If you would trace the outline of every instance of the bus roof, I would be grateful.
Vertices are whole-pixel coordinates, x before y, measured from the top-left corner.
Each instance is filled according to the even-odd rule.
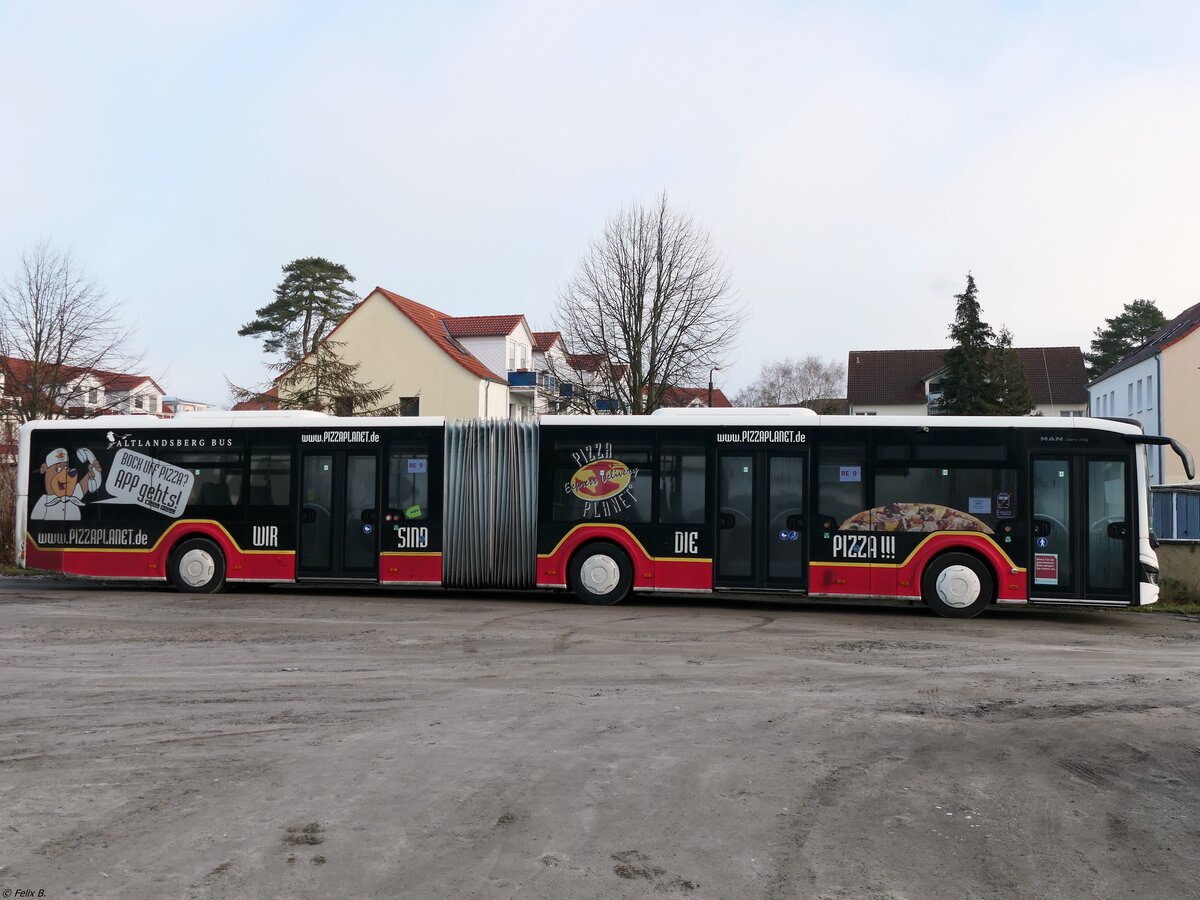
[[[961,428],[1023,428],[1039,430],[1086,429],[1133,435],[1143,434],[1137,423],[1087,417],[1063,417],[1051,418],[1039,416],[1017,417],[985,416],[873,416],[819,415],[807,408],[779,408],[757,409],[748,408],[722,409],[682,409],[660,410],[649,416],[616,415],[608,416],[542,416],[541,424],[549,426],[592,424],[617,427],[678,425],[735,427],[760,426],[766,428],[791,427],[885,427],[926,429]]]
[[[186,429],[219,428],[354,428],[359,429],[401,425],[408,427],[442,427],[447,420],[443,417],[335,417],[313,411],[206,411],[180,413],[168,420],[146,415],[110,415],[87,419],[36,420],[25,424],[22,428],[75,430]]]

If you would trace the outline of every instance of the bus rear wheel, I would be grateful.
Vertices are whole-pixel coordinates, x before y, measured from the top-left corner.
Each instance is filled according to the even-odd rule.
[[[583,602],[594,605],[610,605],[618,603],[628,596],[633,583],[633,566],[624,550],[610,542],[589,543],[574,554],[569,565],[568,582],[572,590]]]
[[[922,596],[926,604],[941,616],[957,618],[971,618],[979,615],[991,603],[994,593],[994,580],[987,566],[975,557],[964,553],[948,553],[934,559],[927,568],[922,579]]]
[[[225,585],[226,563],[220,550],[210,539],[196,538],[182,542],[172,553],[169,565],[169,574],[172,582],[180,592],[201,594],[219,592]]]

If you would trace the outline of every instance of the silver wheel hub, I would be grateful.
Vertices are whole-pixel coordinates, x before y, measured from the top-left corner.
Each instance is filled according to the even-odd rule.
[[[215,573],[215,562],[211,554],[204,550],[198,549],[191,549],[181,557],[178,566],[179,577],[188,587],[197,588],[207,585],[212,579]]]
[[[952,565],[944,569],[939,575],[936,581],[936,589],[939,599],[947,605],[956,608],[967,608],[979,599],[982,589],[979,577],[971,568],[961,565]]]
[[[580,568],[580,579],[586,590],[595,595],[605,595],[611,593],[617,586],[620,580],[620,570],[618,564],[612,557],[598,553],[584,560]]]

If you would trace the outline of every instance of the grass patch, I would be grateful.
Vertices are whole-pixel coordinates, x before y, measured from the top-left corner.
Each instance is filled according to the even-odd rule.
[[[1176,579],[1167,577],[1162,579],[1160,583],[1160,597],[1158,602],[1149,606],[1134,607],[1140,611],[1153,612],[1163,612],[1196,615],[1200,615],[1200,594],[1192,584]]]
[[[23,568],[10,564],[0,564],[0,576],[30,577],[57,574],[44,570],[27,568]]]

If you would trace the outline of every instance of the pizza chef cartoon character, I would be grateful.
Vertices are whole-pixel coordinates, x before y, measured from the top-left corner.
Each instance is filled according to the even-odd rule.
[[[76,455],[80,464],[86,464],[86,473],[80,477],[79,470],[70,466],[70,458],[65,448],[59,448],[50,452],[40,470],[45,476],[45,494],[38,500],[30,514],[30,519],[80,521],[84,495],[99,490],[102,482],[102,468],[96,456],[87,448],[77,450]]]

